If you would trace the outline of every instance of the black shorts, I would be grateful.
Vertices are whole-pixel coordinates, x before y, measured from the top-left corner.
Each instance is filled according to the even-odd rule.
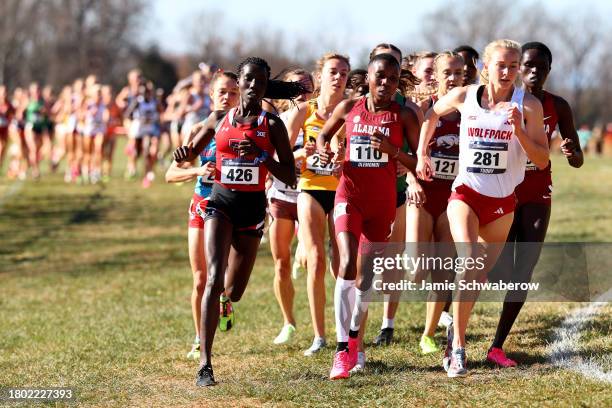
[[[330,213],[334,206],[335,196],[336,191],[322,190],[301,190],[301,192],[306,193],[310,195],[320,204],[324,211],[326,215]]]
[[[243,233],[260,237],[262,236],[265,222],[266,208],[266,196],[264,191],[252,192],[233,191],[214,183],[212,190],[205,212],[205,220],[212,218],[223,218],[230,222],[233,226],[235,232]]]
[[[406,190],[398,192],[397,191],[396,204],[396,209],[400,207],[406,203],[407,199],[407,197]]]

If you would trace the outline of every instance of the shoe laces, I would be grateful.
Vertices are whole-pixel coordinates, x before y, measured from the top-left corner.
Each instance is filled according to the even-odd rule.
[[[213,373],[212,366],[206,365],[205,365],[201,367],[198,372],[198,376],[203,376],[205,375],[212,378],[213,377]]]
[[[465,362],[464,364],[465,356],[465,351],[462,349],[458,349],[455,351],[453,351],[453,355],[455,363],[455,365],[457,369],[461,370],[465,368]]]
[[[337,352],[334,358],[333,364],[333,368],[336,369],[344,369],[346,364],[346,352],[342,351],[338,352]],[[340,353],[345,353],[344,355]]]

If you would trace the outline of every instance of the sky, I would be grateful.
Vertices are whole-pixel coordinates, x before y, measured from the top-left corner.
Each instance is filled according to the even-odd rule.
[[[195,0],[152,0],[140,42],[144,44],[157,43],[163,51],[179,54],[192,50],[190,41],[197,16],[206,11],[219,10],[224,14],[224,23],[219,31],[220,35],[231,36],[236,31],[231,28],[237,24],[251,28],[255,31],[259,29],[280,29],[284,32],[299,34],[295,37],[318,39],[323,38],[332,42],[336,39],[343,44],[356,44],[343,51],[354,57],[357,52],[363,48],[363,44],[371,45],[381,42],[387,42],[405,44],[408,37],[418,43],[420,36],[419,29],[424,16],[446,2],[443,0],[401,1],[401,2],[369,0],[337,1],[308,0],[303,2],[272,0],[225,0],[218,2]],[[612,0],[543,0],[547,7],[553,12],[582,9],[586,7],[595,7],[605,16],[612,16]],[[396,3],[401,11],[394,13],[391,7]],[[537,0],[522,0],[526,4],[537,3]],[[285,38],[285,42],[292,47],[292,38]],[[462,1],[458,1],[454,10],[460,10]],[[386,5],[377,11],[372,5]]]

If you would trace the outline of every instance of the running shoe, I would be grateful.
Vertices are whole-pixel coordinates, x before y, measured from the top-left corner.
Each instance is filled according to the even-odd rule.
[[[305,351],[304,352],[304,356],[311,356],[321,351],[327,346],[325,338],[321,337],[316,337],[313,341],[313,342],[310,348]]]
[[[148,177],[144,177],[142,181],[142,187],[146,189],[150,187],[152,183],[152,182]]]
[[[445,311],[443,311],[440,317],[438,324],[438,326],[443,327],[448,327],[453,321],[452,315]]]
[[[286,324],[288,325],[284,325],[281,331],[278,336],[274,339],[273,343],[276,344],[285,344],[290,342],[293,338],[294,334],[296,330],[295,328],[296,327],[291,324]]]
[[[296,260],[295,259],[292,265],[292,278],[293,280],[297,280],[302,273],[306,273],[306,269],[302,267],[302,265]]]
[[[366,357],[365,352],[358,352],[357,361],[355,365],[349,372],[351,375],[355,373],[363,371],[365,369]]]
[[[491,347],[487,354],[487,360],[492,363],[496,365],[504,368],[515,367],[517,366],[517,362],[507,357],[505,353],[502,348]]]
[[[191,351],[187,354],[187,359],[192,360],[200,360],[200,344],[199,342],[197,343],[193,343]]]
[[[234,325],[235,318],[233,309],[232,304],[229,298],[221,294],[220,301],[220,308],[219,325],[219,329],[224,332],[230,330]]]
[[[457,348],[452,351],[451,356],[451,360],[449,368],[447,374],[449,378],[461,377],[465,377],[468,373],[467,368],[467,359],[466,354],[464,348]]]
[[[334,356],[332,368],[330,372],[330,380],[349,378],[350,375],[349,370],[349,357],[348,352],[344,351],[336,352]]]
[[[216,385],[216,380],[215,382],[212,366],[206,365],[201,367],[198,371],[196,379],[196,385],[200,387],[211,386]]]
[[[432,336],[428,336],[424,335],[421,338],[419,345],[421,350],[421,353],[425,355],[426,354],[430,354],[439,351],[439,348],[434,339]]]
[[[383,328],[385,329],[381,329],[378,335],[375,339],[373,343],[374,346],[387,346],[391,344],[393,340],[393,336],[394,330],[393,328]]]
[[[351,338],[349,337],[348,345],[349,365],[349,370],[351,369],[357,364],[358,360],[358,356],[359,342],[358,338]]]
[[[454,327],[452,322],[447,328],[447,342],[444,354],[443,361],[443,366],[444,370],[448,372],[450,364],[452,351],[453,345],[452,347],[454,335]]]

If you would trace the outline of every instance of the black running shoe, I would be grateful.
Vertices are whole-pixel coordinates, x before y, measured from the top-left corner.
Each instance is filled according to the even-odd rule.
[[[206,365],[200,368],[197,374],[196,381],[196,386],[202,387],[216,385],[216,380],[215,382],[212,366]]]
[[[381,329],[379,334],[375,339],[373,343],[374,346],[387,346],[391,344],[393,340],[393,336],[394,330],[393,328],[383,328],[385,329]]]

